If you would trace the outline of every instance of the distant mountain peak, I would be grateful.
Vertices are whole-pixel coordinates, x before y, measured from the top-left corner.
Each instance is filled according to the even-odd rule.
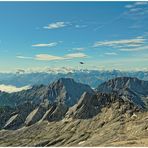
[[[116,78],[115,78],[103,83],[97,87],[96,91],[100,92],[107,93],[117,92],[122,98],[126,98],[134,102],[135,104],[140,106],[143,107],[147,104],[144,104],[147,102],[146,99],[148,95],[148,81],[140,80],[138,78],[132,77],[134,78],[128,77],[118,77]]]
[[[74,83],[78,83],[73,80],[75,79],[69,78],[59,78],[59,79],[53,82],[53,84],[59,84],[68,85]]]

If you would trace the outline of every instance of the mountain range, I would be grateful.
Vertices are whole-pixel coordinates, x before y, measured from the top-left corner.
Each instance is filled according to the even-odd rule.
[[[94,90],[88,85],[76,82],[71,78],[61,78],[47,85],[34,85],[30,89],[12,93],[0,92],[0,140],[0,146],[76,146],[96,146],[103,145],[103,141],[106,140],[105,145],[109,144],[112,145],[114,141],[122,141],[129,138],[138,136],[148,138],[147,131],[148,127],[146,123],[148,122],[146,117],[148,108],[148,81],[140,80],[134,77],[118,77],[99,84]],[[134,130],[130,128],[132,124],[136,126]],[[97,141],[97,136],[102,133],[99,138],[100,142]],[[135,130],[141,130],[141,132],[134,133]],[[126,135],[130,131],[134,135]],[[141,123],[140,128],[135,124]],[[52,133],[49,136],[45,131]],[[107,135],[109,129],[112,131]],[[27,135],[30,137],[25,139]],[[127,131],[127,133],[121,133]]]
[[[0,85],[4,84],[5,85],[10,85],[18,87],[29,86],[38,85],[42,84],[47,85],[61,78],[71,78],[75,80],[77,82],[87,84],[93,88],[95,88],[100,84],[111,79],[118,77],[136,77],[139,79],[148,81],[148,72],[146,71],[124,71],[114,70],[110,71],[96,70],[69,70],[65,69],[67,70],[63,72],[61,71],[55,71],[57,70],[51,71],[39,72],[13,73],[0,73]]]

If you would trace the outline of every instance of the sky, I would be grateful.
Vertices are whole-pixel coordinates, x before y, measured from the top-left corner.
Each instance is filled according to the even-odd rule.
[[[140,2],[0,2],[0,71],[15,71],[19,69],[23,70],[34,69],[39,70],[45,68],[62,68],[64,67],[78,69],[103,69],[110,70],[114,69],[125,70],[148,70],[148,2],[138,1]],[[80,63],[81,61],[85,63],[82,66]]]

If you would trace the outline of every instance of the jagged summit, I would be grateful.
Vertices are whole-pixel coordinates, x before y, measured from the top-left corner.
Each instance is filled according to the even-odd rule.
[[[98,115],[102,115],[103,110],[111,111],[112,117],[115,118],[125,114],[131,115],[135,112],[145,109],[146,103],[143,101],[147,99],[144,99],[146,91],[142,94],[139,90],[143,90],[143,87],[147,87],[147,83],[137,79],[124,77],[125,78],[117,78],[104,83],[99,86],[97,92],[94,91],[87,85],[75,82],[72,78],[62,78],[52,83],[47,86],[43,85],[35,86],[28,90],[20,92],[8,94],[9,93],[1,93],[0,98],[1,105],[3,101],[3,106],[7,105],[13,107],[13,115],[10,110],[10,112],[2,112],[1,117],[0,115],[1,126],[0,128],[11,129],[16,129],[25,126],[29,126],[37,122],[41,122],[47,120],[50,122],[54,121],[59,121],[72,118],[73,119],[90,119]],[[10,104],[13,100],[16,104]],[[28,106],[24,105],[28,103]]]
[[[93,93],[93,90],[87,85],[75,82],[73,79],[69,78],[60,78],[60,79],[48,85],[49,86],[43,85],[36,85],[31,88],[32,89],[24,90],[22,91],[9,94],[10,93],[1,93],[0,96],[0,105],[4,106],[15,106],[21,104],[22,104],[27,101],[31,102],[35,105],[37,105],[44,101],[45,100],[49,100],[49,103],[56,102],[64,102],[66,105],[71,106],[75,104],[83,93],[84,92],[86,91],[90,93]]]
[[[53,84],[57,83],[61,83],[67,85],[65,84],[76,83],[74,80],[75,79],[69,78],[60,78],[52,83],[55,83]]]
[[[97,91],[101,91],[102,93],[102,91],[106,92],[117,91],[124,88],[130,88],[132,90],[140,93],[141,92],[147,94],[148,92],[148,90],[143,88],[147,88],[148,86],[148,81],[139,80],[138,78],[124,77],[118,77],[116,78],[115,78],[103,83],[97,87]]]
[[[54,100],[52,99],[55,98],[56,102],[63,102],[69,106],[71,106],[75,104],[83,93],[86,91],[86,92],[93,93],[93,91],[90,87],[90,86],[83,84],[75,82],[73,79],[69,78],[60,78],[60,79],[54,82],[50,85],[48,87],[48,95],[50,100]]]
[[[117,77],[117,78],[109,80],[110,81],[105,82],[98,86],[96,90],[97,92],[110,93],[115,92],[119,95],[124,99],[129,99],[129,100],[134,102],[135,104],[139,106],[144,107],[148,105],[147,103],[148,89],[148,81],[146,81],[140,80],[136,78],[126,77]]]

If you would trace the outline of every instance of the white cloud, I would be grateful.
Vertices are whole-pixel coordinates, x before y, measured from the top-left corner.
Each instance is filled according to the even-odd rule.
[[[36,47],[52,47],[57,46],[58,43],[56,42],[51,42],[53,43],[43,44],[34,44],[31,46]]]
[[[107,55],[119,55],[117,53],[113,52],[108,52],[103,54]]]
[[[93,47],[105,46],[109,46],[113,47],[114,45],[114,47],[118,46],[116,47],[121,46],[130,46],[144,43],[145,39],[143,38],[136,38],[134,39],[127,39],[119,40],[105,41],[98,41],[94,43]]]
[[[65,22],[56,22],[54,23],[47,24],[49,25],[47,26],[42,27],[45,29],[53,29],[62,28],[69,25],[71,23]]]
[[[124,8],[130,8],[128,9],[132,8],[142,5],[147,5],[148,3],[148,2],[144,1],[138,1],[140,2],[136,2],[132,4],[124,6],[126,7]]]
[[[87,55],[83,53],[71,53],[73,54],[69,54],[65,55],[65,58],[71,59],[72,58],[83,58],[87,57]]]
[[[53,61],[64,60],[68,60],[78,58],[85,58],[88,56],[86,54],[82,53],[70,53],[72,54],[67,54],[63,56],[58,56],[46,54],[38,54],[34,56],[36,57],[31,57],[17,56],[17,58],[26,59],[31,59],[45,61]]]
[[[17,86],[7,85],[1,84],[0,86],[0,90],[6,92],[10,93],[15,92],[16,92],[29,89],[32,88],[30,86],[16,87]]]
[[[138,1],[140,2],[135,2],[135,5],[147,5],[148,3],[147,1]]]
[[[99,41],[94,43],[93,47],[98,47],[102,46],[115,48],[121,51],[136,51],[147,50],[148,48],[147,44],[145,43],[147,43],[147,39],[143,36],[137,36],[136,38],[130,39],[117,40],[105,41]]]
[[[137,51],[148,50],[148,46],[141,46],[143,47],[133,48],[122,48],[118,50],[122,51]]]
[[[38,60],[48,61],[57,60],[63,60],[64,58],[59,56],[55,56],[47,54],[39,54],[35,56],[35,59]]]
[[[125,8],[133,8],[135,6],[133,5],[126,5]]]
[[[73,50],[80,51],[82,51],[86,49],[84,48],[80,48],[82,47],[78,48],[73,48]]]
[[[31,57],[20,56],[16,56],[17,58],[22,59],[34,59]]]
[[[148,10],[147,12],[147,7],[144,6],[148,6],[148,2],[144,1],[138,1],[140,2],[136,2],[131,5],[126,5],[125,7],[129,9],[125,12],[124,11],[124,15],[127,16],[125,17],[133,20],[139,20],[137,21],[143,23],[143,20],[146,16],[147,18]]]
[[[137,12],[142,11],[142,8],[133,8],[128,11],[132,12]]]

